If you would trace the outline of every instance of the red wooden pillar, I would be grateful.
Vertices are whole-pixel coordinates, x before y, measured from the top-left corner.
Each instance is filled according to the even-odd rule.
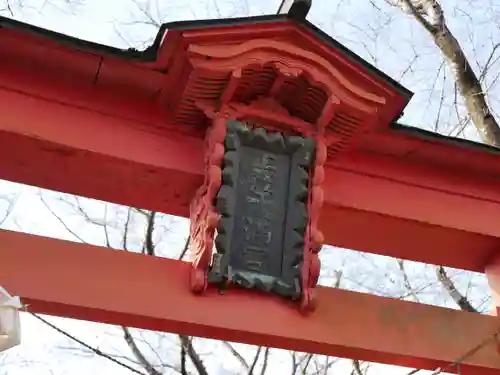
[[[492,297],[492,309],[491,314],[496,316],[500,316],[500,254],[495,254],[488,262],[487,266],[485,267],[485,271],[491,291]]]

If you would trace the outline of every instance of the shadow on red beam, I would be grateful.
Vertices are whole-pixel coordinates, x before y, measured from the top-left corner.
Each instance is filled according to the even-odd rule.
[[[484,339],[493,335],[499,326],[497,318],[330,288],[318,288],[319,305],[317,311],[309,316],[301,316],[297,310],[271,295],[264,295],[243,290],[230,290],[225,296],[212,291],[200,296],[193,295],[189,290],[188,275],[189,263],[57,240],[14,232],[0,231],[0,284],[29,305],[29,311],[66,317],[239,342],[414,367],[433,369],[454,361]],[[465,361],[464,374],[497,374],[500,370],[500,356],[492,343]]]
[[[0,88],[0,178],[62,192],[187,217],[189,203],[203,179],[203,152],[201,140],[174,132],[169,121],[143,124],[136,121],[49,101]],[[497,224],[497,213],[500,209],[500,203],[450,193],[436,192],[429,189],[367,176],[329,167],[325,189],[325,202],[320,223],[327,244],[429,263],[482,272],[488,259],[498,247],[500,240],[500,228]],[[417,177],[424,179],[424,172],[420,171]]]

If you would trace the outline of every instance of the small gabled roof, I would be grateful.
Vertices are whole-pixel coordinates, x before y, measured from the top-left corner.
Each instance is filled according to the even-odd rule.
[[[222,19],[208,19],[185,21],[177,21],[161,24],[153,43],[144,50],[130,49],[122,49],[102,44],[92,42],[25,23],[6,17],[0,17],[0,28],[13,28],[25,33],[29,33],[83,50],[100,54],[110,55],[118,58],[146,62],[152,62],[156,61],[166,35],[170,30],[182,31],[213,28],[230,27],[268,23],[296,23],[311,33],[327,46],[337,50],[353,62],[361,66],[371,74],[385,81],[401,94],[409,99],[413,94],[412,92],[356,54],[304,18],[294,17],[288,14],[279,14],[275,15],[268,15]]]
[[[0,28],[9,29],[66,45],[70,48],[99,55],[114,57],[119,59],[137,62],[152,63],[157,60],[166,36],[169,31],[179,31],[179,32],[212,28],[219,28],[271,23],[294,23],[313,35],[320,41],[329,47],[338,51],[352,62],[362,67],[366,72],[383,81],[408,101],[410,100],[413,94],[412,92],[344,46],[303,17],[291,14],[279,14],[225,19],[211,19],[188,21],[178,21],[162,24],[152,44],[143,50],[131,49],[123,49],[88,41],[25,23],[6,17],[0,17]],[[391,123],[391,131],[408,136],[438,143],[443,143],[449,146],[472,149],[476,152],[498,153],[500,149],[477,142],[446,136],[396,122],[401,114]]]

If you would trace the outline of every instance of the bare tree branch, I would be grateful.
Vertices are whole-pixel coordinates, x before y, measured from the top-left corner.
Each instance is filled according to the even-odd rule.
[[[1,228],[10,216],[18,200],[19,196],[19,191],[18,193],[13,196],[15,197],[10,196],[6,196],[0,197],[1,200],[7,201],[8,205],[8,206],[5,213],[3,217],[0,221],[0,226]]]
[[[77,239],[81,242],[87,244],[88,242],[86,241],[81,237],[67,225],[63,219],[58,215],[51,208],[45,200],[43,196],[43,194],[41,190],[39,190],[39,194],[41,201],[46,208],[59,222],[65,229]]]
[[[104,223],[103,228],[107,247],[111,248],[111,246],[108,229],[107,223],[108,211],[108,204],[105,204],[104,211]]]
[[[498,43],[493,46],[493,47],[488,58],[485,63],[480,75],[478,79],[480,81],[482,81],[486,75],[490,67],[490,64],[492,64],[493,57],[494,57],[498,49],[499,47],[500,49],[500,43]]]
[[[162,375],[161,371],[156,370],[154,366],[148,361],[140,350],[135,341],[128,328],[126,327],[122,327],[124,334],[124,338],[129,347],[134,355],[147,372],[150,375]]]
[[[248,375],[252,375],[253,373],[259,358],[262,350],[262,346],[259,346],[255,355],[253,361],[251,365],[248,369]]]
[[[419,302],[420,300],[414,290],[410,282],[407,272],[406,272],[403,259],[397,259],[398,265],[402,273],[405,287],[408,291],[415,301]]]
[[[189,249],[190,241],[190,236],[188,235],[187,239],[186,239],[184,247],[180,255],[179,256],[179,260],[183,260],[187,253]]]
[[[188,375],[188,373],[186,367],[186,350],[184,346],[182,345],[180,345],[181,365],[181,369],[180,371],[181,375]]]
[[[7,8],[11,16],[14,16],[14,13],[11,6],[10,1],[7,1]]]
[[[500,128],[486,100],[485,94],[480,81],[476,75],[459,42],[454,35],[449,29],[445,19],[443,10],[438,0],[386,0],[391,4],[399,6],[404,11],[412,15],[426,30],[447,61],[454,75],[455,80],[468,112],[483,141],[496,147],[500,147]]]
[[[445,270],[442,266],[436,267],[436,274],[438,279],[441,283],[444,288],[450,296],[461,309],[465,311],[478,313],[479,311],[475,308],[472,305],[467,298],[460,293],[451,279],[450,279]]]
[[[229,342],[225,341],[222,342],[222,343],[235,357],[242,365],[244,368],[248,370],[250,367],[249,365],[244,358]]]
[[[148,222],[146,230],[146,234],[143,248],[143,252],[144,252],[148,255],[155,255],[155,248],[153,238],[154,226],[156,214],[156,212],[152,211],[151,211],[148,217]]]
[[[364,375],[362,370],[361,367],[360,362],[357,360],[353,360],[353,370],[351,374],[352,375]]]
[[[99,356],[105,358],[114,363],[122,367],[123,367],[132,372],[139,375],[146,375],[134,368],[118,360],[96,348],[89,345],[75,337],[51,323],[37,314],[32,313],[30,314],[46,325],[75,342]]]
[[[190,359],[197,371],[199,375],[209,375],[203,362],[192,344],[192,339],[185,335],[179,335],[180,340],[182,345],[185,349]]]
[[[398,0],[392,1],[391,0],[387,2],[400,7],[405,13],[413,15],[414,17],[427,31],[432,32],[434,26],[430,22],[424,18],[425,10],[424,6],[422,5],[422,1],[402,0]]]
[[[307,370],[311,362],[313,357],[314,357],[314,354],[307,354],[307,356],[305,358],[305,363],[302,369],[302,375],[306,375],[307,374]]]
[[[264,351],[264,355],[262,367],[261,371],[261,375],[263,375],[266,373],[268,365],[269,356],[270,352],[270,348],[268,347],[266,347]]]
[[[129,229],[131,217],[132,209],[130,208],[128,208],[127,212],[127,216],[126,221],[124,227],[123,237],[122,240],[122,246],[124,250],[128,250],[128,239]]]

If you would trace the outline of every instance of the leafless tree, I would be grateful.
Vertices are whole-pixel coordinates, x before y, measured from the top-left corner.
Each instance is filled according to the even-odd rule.
[[[49,8],[54,8],[65,13],[70,12],[76,12],[85,1],[86,0],[0,0],[0,15],[11,17],[16,17],[28,11],[45,12]]]
[[[487,88],[481,83],[481,79],[487,75],[492,62],[497,60],[496,53],[500,44],[493,44],[489,55],[482,68],[475,70],[460,42],[450,29],[447,22],[447,16],[440,1],[436,0],[385,0],[391,5],[397,7],[410,16],[418,23],[440,51],[453,78],[454,84],[461,97],[461,102],[465,105],[467,117],[475,127],[482,141],[496,147],[500,147],[500,129],[496,116],[488,103],[487,96]],[[439,266],[436,270],[437,279],[441,282],[442,286],[461,309],[471,312],[479,312],[465,296],[461,294],[443,267]],[[461,126],[468,124],[468,120],[462,122]]]
[[[313,21],[356,52],[418,93],[404,119],[417,126],[448,134],[465,137],[477,137],[483,142],[500,147],[500,132],[494,107],[499,71],[500,4],[495,0],[466,0],[443,3],[437,0],[373,0],[359,1],[319,1],[317,11],[311,15]],[[78,351],[73,344],[78,338],[65,331],[72,343],[63,350],[100,356],[140,374],[156,375],[172,373],[210,375],[216,373],[260,374],[272,373],[273,364],[278,361],[283,363],[283,373],[310,375],[326,375],[338,372],[339,359],[306,353],[286,352],[280,350],[229,343],[216,343],[196,338],[143,331],[126,327],[119,327],[111,333],[126,344],[127,352],[101,349],[78,341]],[[326,265],[322,275],[323,284],[374,293],[388,297],[421,301],[446,306],[452,303],[465,311],[482,312],[488,307],[489,300],[484,298],[484,277],[468,272],[418,264],[404,260],[388,261],[376,256],[325,247],[323,251]],[[171,231],[187,227],[168,216],[135,208],[98,204],[80,198],[64,195],[54,198],[43,193],[42,198],[45,206],[65,229],[77,240],[157,256],[180,257],[184,243],[166,238]],[[129,20],[115,20],[115,29],[123,42],[136,47],[147,45],[155,31],[163,22],[170,21],[169,5],[157,0],[130,0],[133,5]],[[201,17],[200,9],[214,17],[228,17],[256,12],[255,4],[243,1],[208,1],[200,1],[191,12],[193,18]],[[369,364],[352,360],[348,373],[355,375],[371,373]],[[21,0],[5,1],[5,11],[12,14],[27,4]],[[475,29],[476,25],[488,25],[488,33]],[[261,1],[262,8],[268,7],[267,2]],[[474,11],[482,7],[482,14]],[[383,271],[378,262],[384,262]]]

